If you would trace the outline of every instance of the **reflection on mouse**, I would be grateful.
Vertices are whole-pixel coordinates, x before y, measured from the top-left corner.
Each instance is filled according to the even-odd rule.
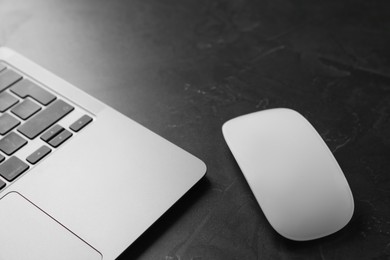
[[[347,224],[353,215],[354,205],[352,194],[346,179],[342,171],[330,150],[315,129],[305,118],[295,111],[284,108],[277,108],[254,113],[235,118],[225,123],[222,128],[224,137],[229,147],[267,219],[273,228],[281,235],[292,240],[302,241],[314,239],[326,236],[339,230]]]

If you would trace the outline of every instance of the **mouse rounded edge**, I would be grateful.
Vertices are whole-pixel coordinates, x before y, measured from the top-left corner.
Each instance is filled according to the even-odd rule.
[[[292,109],[282,108],[275,108],[252,113],[234,118],[226,122],[222,127],[223,135],[230,149],[262,210],[272,227],[282,236],[295,241],[303,241],[317,239],[335,233],[344,227],[351,220],[354,210],[354,205],[352,193],[342,170],[327,145],[312,125],[300,114]]]

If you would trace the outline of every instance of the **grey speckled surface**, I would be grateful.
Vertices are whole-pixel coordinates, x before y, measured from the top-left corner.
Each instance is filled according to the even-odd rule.
[[[208,166],[207,176],[118,259],[162,259],[166,260],[235,259],[390,259],[390,17],[390,4],[386,1],[359,1],[217,0],[159,0],[107,1],[99,0],[43,1],[1,0],[0,5],[0,44],[13,48],[84,90],[204,160]],[[239,115],[272,107],[290,107],[302,113],[317,129],[335,155],[344,171],[355,198],[356,210],[351,223],[341,231],[324,239],[301,243],[286,240],[273,231],[262,213],[222,137],[221,126],[225,121]]]

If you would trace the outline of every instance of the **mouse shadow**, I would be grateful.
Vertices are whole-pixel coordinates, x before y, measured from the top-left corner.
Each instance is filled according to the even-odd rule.
[[[211,185],[209,181],[206,176],[200,180],[182,197],[170,208],[155,222],[133,243],[117,258],[117,260],[126,259],[135,259],[140,257],[147,249],[152,247],[155,242],[165,233],[170,229],[172,225],[176,222],[202,197],[210,189]]]

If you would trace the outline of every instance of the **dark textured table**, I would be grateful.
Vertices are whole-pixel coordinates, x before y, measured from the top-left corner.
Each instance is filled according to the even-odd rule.
[[[390,259],[390,15],[389,1],[357,1],[217,0],[154,0],[110,1],[102,0],[42,1],[2,0],[0,4],[0,45],[9,46],[159,134],[204,160],[208,166],[207,176],[173,207],[134,244],[125,251],[119,259],[178,259]],[[355,198],[355,213],[350,223],[340,232],[325,238],[309,242],[293,242],[283,238],[273,231],[256,202],[242,174],[222,137],[221,127],[224,122],[239,115],[274,107],[288,107],[299,111],[315,126],[330,148],[344,171]]]

